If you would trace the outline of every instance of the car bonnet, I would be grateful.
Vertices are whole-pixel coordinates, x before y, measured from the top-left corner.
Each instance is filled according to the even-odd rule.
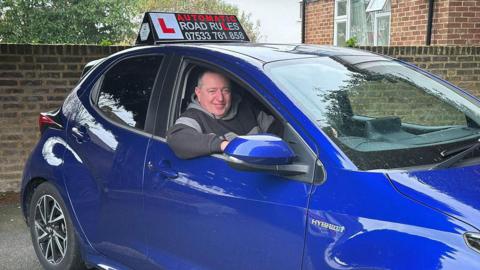
[[[476,165],[458,168],[452,168],[437,170],[431,170],[408,172],[388,172],[387,175],[396,189],[401,193],[410,198],[469,224],[479,229],[480,225],[480,165]]]

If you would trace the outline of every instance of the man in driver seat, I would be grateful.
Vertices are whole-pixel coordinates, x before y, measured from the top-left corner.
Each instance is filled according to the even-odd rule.
[[[195,92],[192,96],[192,102],[188,105],[187,109],[176,121],[174,125],[167,131],[167,142],[177,156],[184,159],[188,159],[210,154],[215,153],[222,153],[230,141],[238,135],[247,135],[262,133],[273,133],[277,134],[281,133],[281,125],[275,121],[274,117],[256,108],[236,94],[231,91],[230,81],[223,75],[217,72],[206,70],[199,77]]]

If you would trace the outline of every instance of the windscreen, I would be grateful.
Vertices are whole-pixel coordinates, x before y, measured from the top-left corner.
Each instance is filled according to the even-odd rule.
[[[480,137],[480,109],[476,100],[456,90],[444,83],[399,62],[376,56],[345,56],[343,57],[320,57],[271,63],[265,66],[267,73],[277,84],[305,113],[320,128],[330,137],[359,168],[364,170],[412,167],[438,163],[443,160],[442,151],[470,144]]]

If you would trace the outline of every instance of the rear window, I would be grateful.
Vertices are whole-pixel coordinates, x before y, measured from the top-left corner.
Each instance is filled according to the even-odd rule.
[[[99,109],[110,119],[118,123],[139,129],[144,129],[147,111],[151,94],[159,67],[162,60],[162,56],[144,56],[123,60],[106,72],[102,79],[103,80],[99,90],[98,99],[96,103]]]

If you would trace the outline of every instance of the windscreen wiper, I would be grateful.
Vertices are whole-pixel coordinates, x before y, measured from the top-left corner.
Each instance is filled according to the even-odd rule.
[[[478,141],[470,145],[465,146],[449,150],[445,150],[441,152],[442,157],[447,157],[451,155],[454,155],[449,158],[437,164],[430,169],[437,169],[448,168],[450,167],[456,163],[463,159],[468,155],[476,151],[476,150],[480,148],[480,139],[478,139]]]

